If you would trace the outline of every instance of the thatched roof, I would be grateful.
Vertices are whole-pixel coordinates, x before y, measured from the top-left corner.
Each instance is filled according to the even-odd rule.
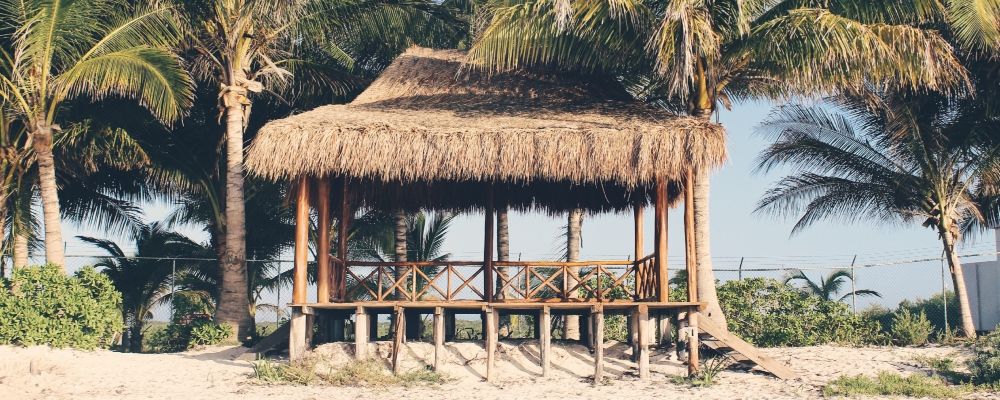
[[[544,183],[620,188],[625,191],[642,191],[659,177],[677,181],[686,168],[715,168],[726,160],[724,131],[719,125],[698,119],[672,115],[668,112],[628,101],[628,96],[616,83],[598,84],[587,80],[522,73],[487,75],[462,64],[466,54],[459,51],[412,48],[397,58],[369,88],[350,104],[326,106],[269,123],[262,128],[247,153],[246,164],[251,173],[273,180],[291,179],[300,175],[346,177],[360,181],[401,182],[406,184],[459,183],[483,183],[527,186]]]

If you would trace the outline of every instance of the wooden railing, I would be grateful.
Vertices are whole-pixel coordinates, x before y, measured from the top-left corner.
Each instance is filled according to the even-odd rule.
[[[491,272],[496,286],[493,291],[493,301],[501,302],[648,301],[656,300],[657,278],[655,268],[655,257],[651,255],[635,261],[553,262],[509,261],[493,261]],[[346,269],[345,295],[338,301],[486,301],[489,290],[485,289],[484,263],[480,261],[408,262],[374,262],[350,261]]]

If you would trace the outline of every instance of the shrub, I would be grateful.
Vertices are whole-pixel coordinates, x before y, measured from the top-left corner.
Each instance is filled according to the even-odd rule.
[[[945,331],[945,309],[944,300],[941,294],[935,294],[928,299],[908,300],[903,300],[899,305],[897,311],[905,309],[914,314],[924,313],[938,335],[943,335]],[[946,292],[947,298],[947,324],[952,332],[956,331],[958,326],[960,326],[960,313],[959,304],[954,292]]]
[[[718,292],[721,305],[726,314],[730,330],[744,339],[763,347],[788,346],[805,346],[831,343],[868,344],[886,342],[877,322],[865,319],[851,312],[847,305],[836,301],[827,301],[817,296],[806,294],[791,286],[774,279],[762,278],[728,281],[719,286]]]
[[[421,384],[440,384],[450,380],[445,376],[426,368],[408,371],[398,375],[393,375],[378,361],[373,359],[351,362],[337,369],[332,369],[327,373],[317,372],[318,360],[314,357],[306,357],[287,364],[274,362],[263,358],[253,363],[254,375],[260,381],[268,383],[308,385],[317,383],[321,383],[338,386],[373,387],[398,386],[409,386]]]
[[[226,326],[217,324],[206,318],[201,318],[186,322],[172,322],[162,329],[148,336],[147,343],[148,349],[153,352],[181,352],[202,345],[216,345],[222,343],[229,337],[230,329]]]
[[[933,331],[933,326],[922,310],[919,314],[914,314],[904,308],[896,312],[893,316],[889,332],[893,342],[898,345],[905,346],[914,346],[926,344]]]
[[[1000,384],[1000,326],[995,330],[989,334],[981,337],[977,340],[974,346],[974,356],[969,362],[969,367],[973,383],[991,385]]]
[[[823,394],[828,397],[839,396],[853,397],[858,396],[902,396],[922,398],[953,398],[958,397],[969,390],[965,387],[948,386],[942,379],[920,375],[903,376],[888,372],[880,372],[874,379],[863,375],[851,376],[842,376],[828,383],[823,389]]]
[[[58,266],[47,265],[34,267],[16,268],[9,279],[0,279],[0,343],[20,345],[48,345],[56,347],[70,347],[88,349],[110,347],[123,328],[121,317],[121,294],[116,291],[108,278],[89,267],[81,269],[73,276],[65,275]]]
[[[211,322],[203,322],[193,325],[190,334],[189,346],[208,345],[217,345],[222,343],[228,339],[232,332],[228,325],[222,325]]]

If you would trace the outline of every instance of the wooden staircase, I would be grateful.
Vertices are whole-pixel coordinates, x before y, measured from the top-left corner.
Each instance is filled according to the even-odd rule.
[[[704,315],[699,314],[697,321],[700,332],[699,337],[700,342],[705,346],[726,355],[737,362],[755,365],[781,379],[797,379],[797,374],[786,365],[765,355],[749,343],[717,326]]]

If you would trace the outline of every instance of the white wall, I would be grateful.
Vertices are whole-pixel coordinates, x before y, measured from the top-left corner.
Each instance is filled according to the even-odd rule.
[[[974,323],[977,330],[994,330],[1000,322],[1000,261],[969,263],[963,265],[963,269]]]

